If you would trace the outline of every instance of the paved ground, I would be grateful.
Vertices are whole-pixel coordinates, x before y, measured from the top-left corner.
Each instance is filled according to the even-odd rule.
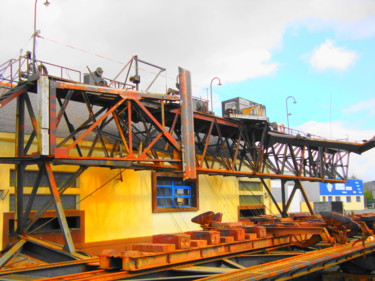
[[[375,209],[373,208],[370,209],[366,208],[367,209],[359,210],[354,210],[353,212],[356,214],[373,213],[375,213]],[[345,212],[349,212],[351,211],[347,211]]]

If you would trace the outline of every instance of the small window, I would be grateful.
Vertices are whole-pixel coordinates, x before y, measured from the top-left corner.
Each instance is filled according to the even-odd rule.
[[[54,175],[56,183],[59,187],[63,185],[69,180],[72,178],[74,173],[64,172],[53,172]],[[36,182],[39,172],[37,171],[25,171],[24,174],[24,186],[29,187],[33,187],[35,182]],[[16,171],[14,170],[10,170],[10,186],[15,186],[16,180]],[[42,178],[39,186],[44,187],[48,187],[49,185],[48,181],[46,177],[47,176],[42,176]],[[70,187],[77,187],[77,180],[73,180],[69,186]]]
[[[340,198],[340,196],[335,196],[335,201],[337,202],[341,201]]]
[[[51,195],[37,194],[34,199],[33,204],[31,210],[33,211],[37,211],[39,210],[50,202],[53,198]],[[63,194],[60,198],[64,209],[77,209],[77,199],[78,199],[76,195],[67,195]],[[15,211],[15,196],[14,194],[10,194],[10,201],[9,205],[10,207],[10,211]],[[25,207],[28,203],[31,197],[31,195],[25,194],[23,196],[23,204]],[[47,210],[55,210],[55,204],[51,204]]]
[[[239,181],[239,190],[242,191],[262,191],[262,187],[260,182],[244,181]]]
[[[332,196],[328,196],[328,202],[331,202],[332,200]]]
[[[324,202],[326,202],[326,196],[322,196],[323,203]]]
[[[153,212],[173,212],[190,211],[194,211],[198,210],[197,189],[197,185],[195,181],[184,181],[182,177],[178,175],[170,173],[154,173],[153,178]]]
[[[239,197],[240,201],[240,205],[256,205],[263,204],[263,196],[251,195],[240,195]]]
[[[361,197],[360,196],[356,196],[356,202],[361,202]]]
[[[351,196],[346,196],[346,202],[350,203],[351,201]]]

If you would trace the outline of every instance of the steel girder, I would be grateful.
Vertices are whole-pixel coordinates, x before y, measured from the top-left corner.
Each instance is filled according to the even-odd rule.
[[[98,166],[117,168],[145,169],[174,171],[183,175],[185,179],[196,179],[197,174],[227,175],[253,177],[268,178],[287,180],[335,181],[346,178],[348,167],[348,156],[351,151],[359,153],[374,146],[374,140],[362,145],[301,139],[272,131],[270,124],[266,121],[223,118],[197,111],[193,111],[190,80],[190,73],[180,68],[179,81],[179,95],[169,94],[161,94],[75,83],[40,73],[33,73],[24,81],[15,86],[13,76],[6,86],[0,86],[7,91],[0,97],[0,105],[4,106],[12,100],[17,98],[16,127],[16,148],[15,157],[0,158],[0,163],[12,163],[16,165],[16,205],[17,233],[23,236],[50,205],[54,204],[66,243],[66,248],[71,254],[75,252],[61,204],[60,196],[66,189],[70,180],[62,186],[57,187],[51,165],[73,164],[78,167],[71,179],[77,178],[87,167]],[[30,219],[29,214],[42,177],[48,178],[52,200],[38,212],[34,218]],[[36,165],[39,173],[34,185],[30,200],[26,206],[23,205],[24,173],[28,165]],[[284,202],[280,213],[285,214],[290,204],[290,200]],[[34,111],[35,106],[33,93],[37,93],[37,115]],[[11,252],[15,253],[19,247],[18,243]],[[31,128],[26,128],[27,116]],[[266,187],[275,203],[271,191]],[[301,183],[297,187],[302,190]],[[34,143],[38,144],[35,150]]]
[[[44,157],[48,156],[55,165],[64,164],[121,168],[168,170],[182,173],[186,179],[196,179],[196,173],[214,174],[294,180],[330,181],[343,180],[347,177],[349,156],[350,151],[358,152],[359,147],[371,148],[374,144],[373,140],[365,145],[351,144],[342,145],[338,142],[298,140],[291,136],[274,132],[267,121],[222,118],[193,110],[191,101],[190,78],[186,79],[186,71],[180,70],[180,96],[145,92],[58,81],[52,77],[40,76],[37,91],[42,101],[38,101],[40,110],[46,112],[35,117],[27,90],[35,90],[36,81],[11,89],[14,94],[4,97],[3,104],[16,97],[22,98],[28,109],[32,126],[26,148],[30,148],[34,140],[40,145],[36,154]],[[22,157],[30,157],[31,153],[26,153]]]

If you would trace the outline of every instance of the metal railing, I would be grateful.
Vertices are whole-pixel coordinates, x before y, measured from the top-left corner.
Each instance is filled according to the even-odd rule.
[[[21,81],[26,81],[28,77],[32,75],[33,71],[32,62],[30,55],[20,56],[18,59],[11,59],[0,65],[0,96],[4,94],[8,90],[18,85]],[[59,78],[81,83],[83,78],[82,72],[71,68],[65,67],[51,63],[43,61],[37,60],[36,64],[38,67],[38,71],[53,77]],[[122,82],[110,80],[111,79],[104,78],[112,88],[127,89],[134,89],[134,85],[127,84]]]

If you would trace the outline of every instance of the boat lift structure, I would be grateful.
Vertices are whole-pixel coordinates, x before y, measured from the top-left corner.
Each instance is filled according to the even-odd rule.
[[[80,79],[74,80],[63,77],[65,68],[38,61],[38,71],[33,71],[30,56],[8,61],[0,67],[0,111],[12,101],[16,99],[16,129],[16,149],[14,157],[0,157],[0,163],[16,165],[15,207],[16,229],[19,239],[0,259],[0,265],[4,266],[9,259],[27,244],[37,245],[37,252],[43,243],[28,236],[29,231],[50,205],[54,205],[65,241],[64,247],[51,251],[62,253],[72,259],[82,260],[88,258],[77,252],[71,237],[61,201],[61,196],[73,180],[77,179],[89,167],[106,167],[118,169],[169,171],[181,174],[185,180],[196,180],[198,174],[218,175],[259,178],[282,217],[288,217],[288,210],[296,191],[300,190],[311,214],[314,214],[301,181],[344,182],[348,175],[349,153],[361,154],[375,146],[375,139],[360,143],[332,141],[307,135],[291,135],[279,130],[266,120],[220,117],[208,112],[205,106],[197,107],[198,101],[192,97],[190,72],[180,67],[176,90],[171,89],[164,93],[154,93],[147,91],[164,69],[141,60],[135,55],[123,69],[126,74],[125,83],[108,80],[108,87],[81,83],[81,72],[75,72]],[[47,177],[53,200],[42,208],[30,219],[30,212],[42,177]],[[23,200],[25,170],[30,165],[37,165],[38,173],[29,202],[25,205]],[[137,66],[142,63],[154,67],[159,71],[145,91],[139,91],[140,77]],[[69,165],[77,169],[63,186],[57,186],[53,170],[54,165]],[[282,184],[282,203],[280,208],[264,179],[279,179]],[[288,180],[294,182],[293,190],[288,198],[285,185]],[[52,68],[60,70],[61,75],[47,74]],[[82,143],[88,140],[92,143],[88,149],[82,149]],[[83,113],[79,119],[75,114],[78,108]],[[37,149],[33,151],[32,144],[37,144]]]

